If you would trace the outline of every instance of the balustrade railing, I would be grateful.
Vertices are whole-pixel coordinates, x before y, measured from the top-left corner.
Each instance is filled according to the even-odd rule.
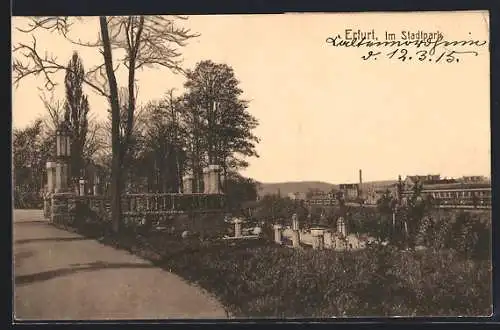
[[[110,204],[110,200],[105,196],[90,195],[86,196],[78,196],[72,195],[69,199],[71,215],[73,221],[79,216],[87,219],[85,220],[102,221],[110,221],[111,217],[110,218],[111,211]]]
[[[169,193],[158,193],[156,194],[125,194],[121,196],[122,215],[125,224],[138,225],[145,224],[160,225],[163,223],[168,223],[172,216],[186,214],[190,216],[194,216],[199,213],[219,213],[225,208],[225,196],[221,194],[205,194],[199,193],[191,194]],[[45,206],[45,216],[56,223],[70,225],[78,221],[90,222],[88,221],[106,222],[111,220],[111,208],[109,196],[102,196],[92,195],[80,196],[69,193],[53,194],[51,198],[47,198],[47,202]]]
[[[160,193],[156,194],[130,194],[122,195],[122,214],[156,214],[160,213],[165,214],[207,212],[224,209],[225,203],[225,197],[221,194],[210,194],[196,193],[192,194],[170,193]]]

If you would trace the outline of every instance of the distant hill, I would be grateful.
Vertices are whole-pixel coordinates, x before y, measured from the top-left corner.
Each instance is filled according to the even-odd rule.
[[[326,192],[330,191],[333,189],[338,189],[338,184],[334,184],[326,182],[318,181],[301,181],[297,182],[292,182],[270,183],[261,183],[260,185],[259,196],[262,196],[270,194],[276,194],[279,190],[282,196],[286,196],[290,193],[299,192],[305,193],[312,189],[315,190],[320,190]],[[370,187],[382,187],[387,186],[393,184],[397,182],[397,180],[383,180],[385,181],[380,181],[364,182],[362,185],[362,189],[366,189]]]

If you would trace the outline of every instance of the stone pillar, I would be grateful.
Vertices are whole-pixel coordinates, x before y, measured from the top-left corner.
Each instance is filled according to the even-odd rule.
[[[55,170],[56,164],[53,162],[48,162],[46,163],[47,177],[47,193],[53,193],[55,189]]]
[[[278,224],[277,224],[275,225],[274,226],[274,235],[275,243],[282,244],[282,225]]]
[[[50,198],[48,194],[44,197],[44,218],[48,219],[49,218],[50,218],[51,211],[51,207]]]
[[[70,157],[71,155],[71,140],[70,136],[66,136],[66,156]]]
[[[295,214],[293,214],[292,219],[292,228],[294,231],[298,231],[299,229],[299,221],[298,216],[295,212]]]
[[[292,244],[294,248],[299,248],[300,246],[300,235],[298,230],[293,230],[292,233]]]
[[[324,245],[324,241],[323,237],[324,233],[324,229],[322,228],[312,228],[311,231],[313,245],[313,249],[323,249]]]
[[[79,195],[81,196],[85,196],[86,192],[85,194],[85,189],[86,179],[85,181],[82,177],[79,181]]]
[[[55,174],[55,192],[64,192],[68,187],[68,183],[69,165],[63,162],[58,162],[56,163]]]
[[[343,237],[347,237],[347,233],[344,219],[342,218],[344,217],[339,217],[337,221],[337,232]]]
[[[63,165],[64,170],[63,185],[63,189],[68,189],[69,187],[70,170],[70,166],[69,163],[64,163],[64,167]]]
[[[193,192],[193,182],[194,178],[193,175],[189,174],[185,174],[183,178],[183,193],[186,194],[192,194]]]
[[[330,249],[334,247],[333,238],[333,236],[331,232],[329,231],[325,231],[324,234],[324,247],[328,249]]]
[[[99,176],[97,175],[94,176],[93,189],[93,195],[99,195]]]
[[[234,218],[233,221],[234,226],[235,230],[234,235],[235,238],[239,238],[242,237],[242,220],[238,218]]]
[[[211,191],[210,189],[209,193],[218,194],[221,192],[220,181],[220,177],[221,167],[218,165],[210,165],[209,168],[209,179],[211,183],[210,185]]]
[[[62,164],[58,162],[58,163],[55,164],[55,192],[58,193],[62,191],[63,169],[63,164]]]
[[[72,183],[74,192],[74,193],[77,197],[80,193],[79,181],[75,179]]]
[[[204,169],[203,167],[203,177],[204,189],[204,193],[207,194],[211,193],[212,190],[210,176],[210,171],[209,167],[205,167]]]

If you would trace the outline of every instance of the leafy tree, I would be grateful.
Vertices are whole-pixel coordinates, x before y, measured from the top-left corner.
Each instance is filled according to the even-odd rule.
[[[65,86],[66,98],[64,107],[65,111],[64,116],[66,121],[70,124],[71,135],[71,177],[78,178],[83,175],[83,170],[86,164],[83,153],[87,138],[88,130],[88,118],[89,106],[87,97],[83,92],[83,84],[85,73],[83,64],[77,52],[74,52],[72,57],[67,66],[65,80]]]
[[[393,201],[394,199],[389,190],[387,189],[378,200],[377,203],[377,208],[380,213],[385,214],[392,214],[393,208]]]
[[[147,174],[149,189],[156,191],[171,192],[178,192],[180,188],[184,166],[186,158],[184,131],[179,122],[181,107],[179,100],[174,98],[170,91],[165,98],[158,102],[150,103],[144,111],[144,123],[142,131],[142,144],[138,150],[133,168],[140,171],[139,176]]]
[[[285,198],[274,195],[265,195],[259,202],[255,215],[257,219],[270,223],[289,223],[293,214],[296,213],[299,217],[299,221],[307,223],[309,221],[307,217],[309,212],[304,202],[292,200],[286,197]]]
[[[376,236],[382,240],[389,239],[394,239],[393,235],[395,230],[395,214],[397,202],[396,198],[392,195],[388,188],[377,201],[377,210],[379,214],[376,218],[379,224],[379,227],[376,232]]]
[[[345,216],[347,216],[347,211],[345,195],[343,191],[338,191],[335,195],[336,201],[337,199],[337,204],[339,207],[339,217],[343,217],[345,222],[348,227],[352,226],[351,225],[349,222],[349,219]]]
[[[248,164],[238,156],[249,157],[258,157],[254,145],[260,141],[252,132],[258,125],[257,120],[247,111],[248,102],[241,99],[242,90],[232,68],[225,64],[217,64],[208,60],[198,63],[194,69],[187,72],[187,80],[185,84],[187,91],[184,97],[189,112],[192,146],[191,155],[194,174],[198,181],[202,165],[217,164],[222,166],[225,177],[228,172]]]
[[[421,221],[428,221],[424,218],[429,215],[434,206],[434,201],[431,196],[424,196],[422,193],[423,187],[423,183],[417,180],[412,188],[411,194],[403,198],[398,201],[396,214],[399,225],[399,234],[397,241],[407,247],[413,247],[416,243],[417,234],[419,229],[423,226]],[[398,184],[398,195],[401,195],[401,180]]]
[[[46,163],[50,156],[53,137],[46,134],[44,130],[43,118],[37,118],[30,124],[26,128],[13,130],[12,153],[12,169],[15,207],[28,206],[25,202],[27,198],[32,199],[40,199],[40,193],[44,187],[46,182],[45,167]]]
[[[175,71],[181,71],[179,58],[181,54],[178,49],[184,46],[187,41],[197,35],[191,34],[188,29],[178,27],[174,18],[162,16],[99,16],[99,37],[97,41],[86,42],[72,38],[70,34],[72,24],[74,20],[83,20],[79,17],[56,17],[32,17],[28,29],[17,29],[27,33],[32,33],[40,29],[58,33],[71,42],[78,45],[97,48],[103,57],[103,62],[92,69],[85,75],[84,82],[96,92],[108,100],[111,108],[112,126],[111,130],[112,146],[111,208],[113,229],[116,233],[120,229],[121,209],[120,195],[123,189],[122,172],[122,166],[132,133],[136,103],[135,72],[144,67],[159,66]],[[50,90],[57,84],[54,79],[54,75],[60,70],[66,70],[66,66],[58,63],[56,58],[47,53],[43,56],[39,54],[35,36],[31,45],[22,43],[17,44],[13,50],[14,59],[13,70],[14,85],[27,76],[41,74],[45,80],[45,87]],[[121,119],[118,85],[115,73],[117,62],[125,67],[127,71],[127,85],[128,93],[126,127],[126,133],[123,140],[120,136],[120,123]],[[120,52],[125,55],[116,61],[116,52]],[[19,57],[24,57],[28,62],[23,62]],[[115,50],[115,58],[112,57]]]
[[[40,173],[43,169],[42,156],[40,152],[42,145],[41,137],[43,130],[43,123],[41,119],[36,119],[34,122],[24,129],[14,129],[13,134],[13,157],[14,177],[15,183],[19,186],[24,186],[33,189],[39,189],[41,181]]]
[[[227,178],[225,178],[225,192],[229,208],[234,209],[239,208],[243,202],[252,201],[257,201],[257,187],[258,183],[252,179],[244,177],[236,172],[231,172]]]

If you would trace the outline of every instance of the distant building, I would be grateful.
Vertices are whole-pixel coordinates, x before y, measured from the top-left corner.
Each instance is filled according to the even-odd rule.
[[[405,183],[405,184],[409,185],[413,185],[417,182],[424,183],[424,184],[429,183],[438,183],[447,179],[442,179],[440,174],[429,174],[427,175],[411,175],[406,176]]]
[[[387,190],[388,189],[371,187],[364,193],[365,203],[371,205],[376,205],[378,201],[384,194]]]
[[[457,180],[464,183],[475,183],[484,182],[488,182],[488,180],[486,177],[482,176],[464,176],[461,178]]]
[[[360,198],[360,188],[359,184],[340,184],[339,187],[340,190],[346,200],[350,201],[358,199],[359,196]]]
[[[430,176],[408,176],[405,180],[404,195],[411,195],[412,189],[417,182],[422,183],[422,195],[432,197],[438,205],[459,206],[491,206],[491,183],[485,178],[481,176],[469,176],[458,179],[443,179],[439,176],[432,175]]]
[[[310,196],[307,200],[307,202],[311,205],[316,205],[329,206],[334,205],[336,204],[336,200],[334,194],[330,192],[331,193],[326,193],[324,192],[320,194],[314,194]]]
[[[387,192],[391,195],[391,196],[396,197],[397,193],[397,186],[396,182],[391,184],[387,184],[375,186],[370,186],[365,189],[367,190],[363,192],[363,197],[365,200],[365,204],[374,205],[376,205],[379,199]]]
[[[293,192],[288,194],[288,197],[293,200],[305,200],[307,199],[306,194],[307,193],[301,192]]]

